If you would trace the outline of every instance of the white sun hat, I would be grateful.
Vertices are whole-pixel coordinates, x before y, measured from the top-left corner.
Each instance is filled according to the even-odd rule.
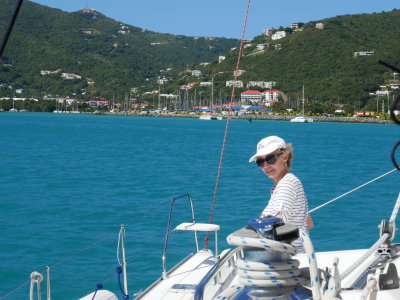
[[[271,136],[264,138],[258,142],[257,146],[257,150],[256,154],[252,156],[249,160],[249,162],[252,162],[256,160],[256,157],[263,156],[264,156],[273,152],[277,150],[277,149],[286,148],[286,144],[284,140],[281,138],[277,136]]]

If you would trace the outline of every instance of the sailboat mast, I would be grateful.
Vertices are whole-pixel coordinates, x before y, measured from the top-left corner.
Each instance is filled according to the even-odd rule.
[[[213,104],[214,92],[213,88],[214,84],[214,75],[212,78],[212,83],[211,98],[211,106],[210,104],[211,108],[211,111],[213,111]]]

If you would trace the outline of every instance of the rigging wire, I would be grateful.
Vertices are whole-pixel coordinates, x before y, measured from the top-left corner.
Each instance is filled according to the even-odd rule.
[[[230,119],[232,106],[235,98],[235,91],[238,74],[238,72],[240,65],[241,58],[243,50],[244,38],[246,30],[251,0],[248,0],[245,18],[242,33],[240,45],[238,55],[237,62],[234,74],[234,82],[231,93],[231,97],[229,105],[229,109],[227,119],[224,135],[221,151],[217,174],[216,182],[215,184],[212,204],[210,212],[209,223],[212,223],[213,216],[215,205],[219,183],[223,159],[225,151],[225,147],[227,138],[227,134],[229,129]],[[208,232],[204,240],[204,249],[208,249],[209,234]]]
[[[3,39],[2,43],[0,47],[0,58],[1,58],[6,46],[16,20],[21,7],[22,6],[23,0],[19,0],[14,10],[14,11],[13,15],[10,21],[6,32]]]
[[[70,254],[62,258],[58,261],[57,261],[53,264],[47,267],[42,271],[42,273],[46,272],[46,268],[53,268],[58,265],[70,259],[84,251],[91,248],[100,242],[108,238],[110,235],[115,233],[115,230],[110,230],[110,231],[99,238]],[[157,205],[151,208],[146,212],[142,213],[142,215],[137,218],[135,218],[135,222],[149,215],[148,214],[147,212],[154,212],[155,211],[162,206],[168,204],[168,202],[162,202]],[[0,295],[0,300],[5,298],[16,291],[31,282],[29,281],[31,280],[27,280],[14,288],[5,294],[4,295]],[[133,256],[136,257],[143,252],[143,251]]]
[[[309,211],[309,213],[311,213],[333,202],[355,191],[377,180],[397,170],[396,168],[392,170],[373,179],[351,190],[337,197],[332,199],[317,207]]]

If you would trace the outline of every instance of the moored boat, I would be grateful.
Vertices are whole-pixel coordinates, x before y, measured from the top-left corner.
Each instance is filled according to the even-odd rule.
[[[295,117],[291,119],[290,118],[290,122],[305,123],[313,122],[313,119],[302,114],[300,114]]]

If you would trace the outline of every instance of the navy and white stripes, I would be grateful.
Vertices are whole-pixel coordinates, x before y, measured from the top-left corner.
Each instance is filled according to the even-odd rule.
[[[266,208],[262,211],[262,216],[272,215],[275,216],[280,213],[285,223],[290,223],[307,232],[308,203],[302,183],[293,173],[287,173],[272,190],[271,197]],[[296,247],[297,247],[299,251],[303,252],[303,245],[298,239],[291,244]]]

